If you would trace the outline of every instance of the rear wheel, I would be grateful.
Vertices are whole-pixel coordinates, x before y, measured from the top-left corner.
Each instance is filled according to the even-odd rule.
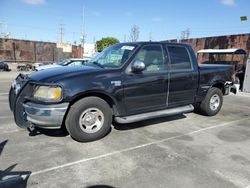
[[[200,112],[205,115],[209,116],[213,116],[217,114],[220,110],[223,102],[223,95],[222,91],[218,88],[213,87],[209,89],[205,98],[201,103],[200,106]]]
[[[112,117],[112,112],[110,107],[107,103],[107,102],[100,98],[96,97],[87,97],[78,101],[74,104],[71,107],[66,118],[66,122],[65,122],[67,130],[72,137],[76,140],[82,142],[94,141],[103,137],[107,134],[111,127]]]

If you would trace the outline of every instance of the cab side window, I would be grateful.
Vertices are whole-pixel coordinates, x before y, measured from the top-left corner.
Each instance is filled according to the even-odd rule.
[[[192,70],[192,65],[189,54],[186,48],[187,47],[179,46],[167,46],[169,54],[171,61],[171,70]]]
[[[142,61],[145,65],[146,69],[142,72],[156,72],[161,71],[165,69],[165,64],[163,50],[161,45],[155,44],[151,44],[153,45],[146,45],[140,49],[140,50],[135,57],[134,61]]]

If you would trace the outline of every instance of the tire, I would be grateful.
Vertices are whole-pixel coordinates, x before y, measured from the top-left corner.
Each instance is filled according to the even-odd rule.
[[[4,71],[8,71],[9,68],[7,64],[4,68]]]
[[[68,131],[72,138],[80,142],[87,142],[97,140],[103,138],[109,132],[111,128],[112,118],[112,112],[110,107],[107,103],[107,102],[100,98],[96,97],[87,97],[78,101],[72,105],[67,115],[65,123],[67,131]]]
[[[200,105],[202,104],[198,103],[195,103],[193,104],[194,108],[194,113],[200,114],[201,112]]]
[[[220,110],[222,106],[223,102],[223,95],[222,91],[218,88],[213,87],[209,89],[204,100],[201,102],[200,106],[200,110],[201,114],[209,116],[213,116],[217,114]]]

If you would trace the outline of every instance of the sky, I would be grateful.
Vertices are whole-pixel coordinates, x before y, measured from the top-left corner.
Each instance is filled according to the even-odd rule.
[[[140,31],[139,40],[144,41],[151,39],[155,41],[180,38],[183,31],[190,29],[190,38],[213,36],[246,33],[250,33],[250,20],[244,22],[240,22],[240,16],[246,16],[250,19],[250,0],[125,0],[36,0],[0,0],[0,32],[10,32],[12,38],[58,42],[60,39],[60,29],[62,26],[64,30],[63,39],[64,42],[80,44],[81,25],[83,25],[86,43],[94,43],[94,41],[99,40],[103,37],[114,37],[120,40],[121,42],[130,40],[130,30],[133,25],[138,26]],[[82,18],[84,11],[84,19]]]

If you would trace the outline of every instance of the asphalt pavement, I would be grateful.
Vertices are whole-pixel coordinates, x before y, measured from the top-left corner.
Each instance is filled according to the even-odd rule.
[[[31,134],[27,131],[16,126],[8,105],[8,92],[12,78],[0,80],[0,187],[99,187],[141,187],[145,188],[160,187],[164,188],[168,187],[175,188],[181,187],[228,188],[234,187],[243,188],[250,188],[250,94],[229,95],[225,97],[223,106],[219,114],[213,117],[208,117],[192,113],[156,119],[125,125],[114,124],[110,133],[104,138],[95,142],[83,143],[75,142],[66,132],[59,130],[38,130],[36,134]]]

